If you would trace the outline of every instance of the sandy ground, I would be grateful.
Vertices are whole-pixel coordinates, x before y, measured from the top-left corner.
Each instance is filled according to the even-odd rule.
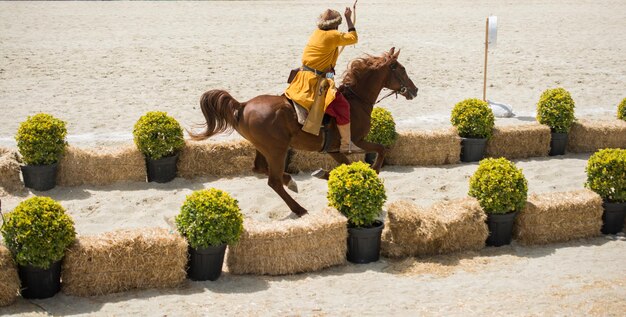
[[[89,234],[106,232],[114,228],[132,228],[148,226],[170,227],[186,196],[195,190],[214,187],[228,192],[239,201],[239,205],[246,217],[259,221],[277,221],[291,219],[291,211],[267,184],[267,178],[254,176],[232,178],[202,178],[191,180],[178,178],[168,184],[144,183],[123,183],[107,186],[57,187],[49,191],[37,193],[49,196],[61,202],[74,219],[79,234]],[[469,188],[469,179],[479,166],[476,162],[438,167],[412,167],[392,166],[384,167],[380,175],[384,183],[388,198],[388,203],[403,199],[413,201],[418,205],[427,206],[439,201],[465,197]],[[538,193],[564,191],[583,189],[586,178],[585,168],[589,154],[568,154],[557,159],[551,158],[538,158],[516,161],[516,165],[521,168],[528,181],[529,193]],[[320,213],[326,205],[327,183],[304,173],[293,176],[299,187],[299,193],[291,193],[294,198],[312,213]],[[2,198],[2,206],[4,210],[12,210],[20,201],[34,193],[25,191],[22,195]]]
[[[146,111],[163,110],[178,119],[185,128],[202,121],[197,99],[206,89],[224,88],[242,101],[264,93],[281,94],[289,69],[300,64],[300,54],[318,12],[327,6],[340,9],[350,2],[239,1],[235,2],[151,3],[118,2],[58,3],[0,2],[0,146],[15,147],[13,136],[19,123],[29,115],[43,111],[68,121],[69,143],[80,146],[117,145],[130,142],[133,123]],[[511,246],[440,257],[394,261],[386,259],[370,265],[348,265],[314,273],[280,277],[233,276],[227,273],[215,283],[187,282],[181,289],[140,291],[83,299],[60,294],[50,300],[24,301],[0,311],[0,315],[103,315],[194,315],[527,315],[622,315],[626,308],[626,239],[621,235],[536,247]],[[446,127],[453,104],[468,97],[482,97],[485,16],[495,14],[500,20],[497,48],[490,53],[488,99],[511,104],[518,117],[498,120],[498,124],[516,124],[533,120],[536,102],[544,89],[563,85],[575,98],[577,116],[588,118],[613,118],[626,86],[626,1],[593,1],[573,0],[563,4],[546,1],[489,1],[478,4],[473,1],[361,1],[356,25],[362,42],[346,49],[337,67],[340,74],[349,60],[366,53],[379,54],[393,46],[402,48],[401,60],[421,92],[416,100],[390,99],[382,104],[393,113],[400,130]],[[149,226],[169,227],[186,195],[197,189],[214,187],[226,190],[238,199],[246,218],[264,221],[283,221],[291,218],[289,210],[260,177],[248,176],[232,178],[177,179],[168,184],[122,183],[109,186],[59,187],[44,193],[60,201],[74,219],[79,234],[95,234],[115,229]],[[385,167],[381,173],[390,202],[405,198],[425,206],[438,201],[464,197],[477,163],[432,167]],[[555,158],[538,158],[516,161],[528,180],[530,194],[583,189],[587,154],[570,154]],[[312,213],[321,211],[326,203],[327,184],[304,174],[294,175],[301,191],[293,196]],[[2,197],[2,210],[9,210],[34,192]],[[240,138],[235,134],[217,139]]]
[[[2,315],[37,316],[49,315],[152,316],[443,316],[621,316],[626,309],[626,270],[623,264],[626,259],[625,238],[602,238],[530,248],[515,245],[498,248],[489,248],[477,253],[467,253],[423,259],[411,259],[400,261],[382,260],[373,264],[340,266],[315,273],[278,277],[237,276],[226,273],[216,282],[188,282],[180,289],[137,291],[90,298],[78,298],[59,294],[48,300],[21,301],[0,311]]]
[[[47,112],[68,121],[71,144],[112,143],[131,139],[132,126],[141,115],[152,110],[165,110],[188,128],[202,120],[198,104],[200,94],[211,89],[225,89],[242,102],[260,94],[281,94],[286,87],[285,80],[291,68],[299,66],[302,49],[314,25],[318,12],[327,6],[340,9],[352,2],[268,1],[221,2],[113,3],[109,2],[45,3],[0,2],[0,107],[4,115],[0,117],[0,145],[14,146],[13,137],[20,121],[37,112]],[[394,46],[402,49],[400,59],[421,93],[412,101],[389,99],[381,104],[392,111],[400,129],[427,128],[449,124],[449,114],[455,103],[466,98],[482,97],[485,19],[490,13],[499,17],[497,47],[490,52],[488,99],[513,105],[518,118],[502,120],[512,124],[534,117],[536,105],[542,90],[559,86],[569,89],[576,103],[576,114],[582,117],[615,117],[617,104],[625,97],[626,65],[626,2],[574,0],[565,3],[548,1],[481,1],[386,1],[362,1],[356,14],[360,43],[345,50],[336,67],[341,75],[349,60],[367,53],[378,55]]]
[[[506,315],[523,316],[551,315],[594,316],[621,316],[626,307],[626,237],[621,233],[616,236],[607,236],[544,246],[522,247],[514,243],[510,246],[436,257],[399,260],[382,259],[378,263],[336,267],[313,273],[281,277],[237,276],[226,273],[216,282],[186,282],[180,289],[138,291],[88,298],[79,298],[60,294],[51,299],[26,301],[22,299],[15,305],[0,310],[0,315],[39,316],[46,312],[52,315],[85,315],[118,316],[134,315],[201,316],[210,315],[263,316],[286,315],[292,316],[379,315],[411,316],[420,315]],[[228,191],[238,199],[247,219],[262,221],[293,221],[288,209],[266,184],[266,179],[251,176],[228,179],[207,178],[190,181],[179,178],[168,184],[126,183],[100,187],[84,186],[69,188],[58,187],[45,193],[61,202],[75,220],[78,234],[95,234],[118,228],[153,226],[169,228],[186,195],[196,189],[214,187]],[[438,201],[463,197],[467,194],[469,177],[476,171],[477,163],[435,167],[385,167],[381,173],[388,195],[388,202],[406,199],[425,206]],[[538,158],[516,161],[528,180],[529,193],[541,193],[582,189],[586,176],[584,170],[589,154],[570,154],[557,158]],[[320,212],[326,203],[327,183],[305,174],[294,175],[301,191],[295,198],[313,213]],[[25,196],[3,197],[3,207],[10,211]]]

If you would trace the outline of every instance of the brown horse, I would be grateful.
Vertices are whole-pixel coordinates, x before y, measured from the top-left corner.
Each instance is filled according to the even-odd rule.
[[[192,139],[201,140],[216,134],[235,130],[255,146],[256,154],[253,172],[268,174],[268,184],[285,202],[294,213],[299,216],[306,214],[307,210],[297,203],[287,192],[283,185],[297,192],[297,186],[289,174],[284,173],[286,156],[290,147],[297,150],[322,151],[324,140],[323,132],[316,136],[302,131],[302,125],[297,122],[295,110],[285,96],[267,95],[258,96],[246,102],[240,103],[223,90],[212,90],[204,93],[201,98],[200,105],[206,121],[206,129],[198,134],[190,133]],[[368,56],[354,60],[350,64],[344,76],[343,84],[338,88],[350,103],[351,137],[354,144],[368,152],[377,152],[377,158],[372,167],[378,173],[384,160],[385,150],[384,145],[368,142],[364,140],[370,129],[371,113],[377,97],[384,87],[402,95],[409,100],[416,96],[418,90],[406,73],[405,69],[397,60],[399,53],[392,49],[380,57]],[[336,126],[331,122],[331,129],[335,130],[330,148],[339,148],[339,139]],[[347,157],[340,153],[328,153],[339,163],[350,164]]]

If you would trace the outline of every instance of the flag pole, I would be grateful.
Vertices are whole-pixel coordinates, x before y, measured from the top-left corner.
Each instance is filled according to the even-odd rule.
[[[488,46],[489,22],[489,18],[487,18],[486,21],[485,43],[485,49],[484,70],[484,75],[483,96],[483,101],[486,101],[486,92],[487,72],[488,52]]]

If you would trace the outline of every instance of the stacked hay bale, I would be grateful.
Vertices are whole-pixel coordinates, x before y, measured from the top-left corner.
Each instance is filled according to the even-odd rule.
[[[19,295],[20,286],[20,282],[17,269],[10,252],[4,245],[0,245],[0,307],[10,305],[16,300]]]
[[[622,148],[626,149],[626,121],[617,119],[611,120],[591,120],[579,119],[571,127],[568,137],[568,151],[576,153],[587,152],[594,152],[600,149],[607,148]]]
[[[386,159],[387,163],[393,165],[431,165],[454,164],[460,162],[460,153],[461,149],[460,144],[461,140],[454,129],[443,129],[445,130],[425,131],[411,131],[400,134],[395,144],[392,146]]]
[[[237,245],[229,246],[227,262],[229,272],[233,274],[252,274],[281,275],[316,271],[328,267],[345,263],[347,247],[347,220],[333,208],[326,208],[323,212],[311,214],[299,219],[262,223],[248,219],[244,220],[244,231]]]
[[[514,237],[519,243],[527,245],[542,244],[561,242],[582,238],[592,237],[600,235],[603,210],[601,197],[589,189],[569,192],[536,194],[529,196],[526,206],[517,216],[514,231]]]
[[[412,131],[400,133],[396,142],[389,150],[385,159],[385,163],[391,165],[431,165],[454,164],[459,162],[460,158],[460,139],[453,129],[442,129],[444,130],[426,131]],[[322,168],[326,170],[330,170],[339,165],[330,155],[321,153],[301,151],[296,151],[291,159],[291,166],[293,170],[308,171]],[[363,160],[363,154],[354,154],[346,156],[351,162],[361,160]]]
[[[127,145],[120,148],[101,148],[83,149],[70,146],[66,148],[66,151],[59,163],[59,168],[57,178],[57,184],[63,186],[94,185],[106,185],[122,181],[146,181],[146,173],[145,160],[142,154],[132,145]]]
[[[87,296],[107,294],[135,289],[162,288],[176,287],[186,279],[186,271],[188,248],[186,240],[177,234],[161,228],[144,228],[146,229],[122,230],[115,231],[96,236],[86,236],[78,237],[76,242],[68,250],[64,259],[62,274],[62,291],[68,294],[79,296]]]
[[[422,256],[448,253],[467,250],[479,250],[483,248],[489,232],[485,223],[486,215],[475,198],[465,198],[451,201],[437,203],[429,208],[421,208],[408,201],[398,201],[389,205],[388,214],[381,247],[382,254],[389,257]]]
[[[339,165],[329,154],[324,153],[295,150],[290,158],[289,170],[294,171],[312,171],[321,168],[325,170],[331,170]],[[353,154],[349,155],[346,155],[350,162],[361,160],[364,158],[364,154]]]
[[[494,127],[492,138],[488,140],[485,150],[485,157],[504,157],[508,159],[516,159],[543,156],[547,156],[550,150],[550,146],[551,132],[548,126],[535,123],[531,124],[504,126]]]
[[[204,176],[223,176],[249,174],[252,168],[256,152],[254,147],[247,141],[242,140],[222,143],[198,142],[187,142],[185,147],[180,155],[178,163],[178,176],[186,178],[190,178]]]
[[[0,195],[18,192],[24,189],[24,186],[21,180],[20,175],[20,166],[17,152],[4,148],[0,148]]]

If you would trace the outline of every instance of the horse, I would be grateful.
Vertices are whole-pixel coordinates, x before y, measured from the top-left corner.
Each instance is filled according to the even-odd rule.
[[[230,133],[233,129],[254,145],[256,151],[253,172],[268,175],[268,184],[284,201],[293,213],[300,217],[307,214],[307,210],[295,201],[288,193],[283,186],[297,193],[297,185],[290,175],[284,172],[286,159],[289,149],[322,152],[324,143],[324,134],[315,135],[302,131],[302,125],[298,123],[295,110],[289,100],[283,95],[261,95],[253,98],[246,102],[239,102],[224,90],[211,90],[204,93],[200,100],[200,106],[206,122],[204,131],[197,133],[189,133],[193,140],[203,140],[220,133]],[[391,93],[399,94],[410,100],[417,96],[418,89],[407,75],[406,70],[398,61],[400,50],[394,53],[395,47],[379,56],[368,55],[351,61],[343,77],[343,83],[338,89],[350,103],[351,138],[354,144],[369,153],[378,153],[377,158],[371,167],[378,173],[382,165],[386,150],[383,145],[365,141],[370,128],[371,112],[378,96],[383,88],[391,89]],[[339,148],[339,134],[333,118],[328,127],[333,130],[330,148]],[[340,164],[350,164],[349,160],[342,152],[327,153]],[[327,178],[328,172],[322,170],[321,178]]]

